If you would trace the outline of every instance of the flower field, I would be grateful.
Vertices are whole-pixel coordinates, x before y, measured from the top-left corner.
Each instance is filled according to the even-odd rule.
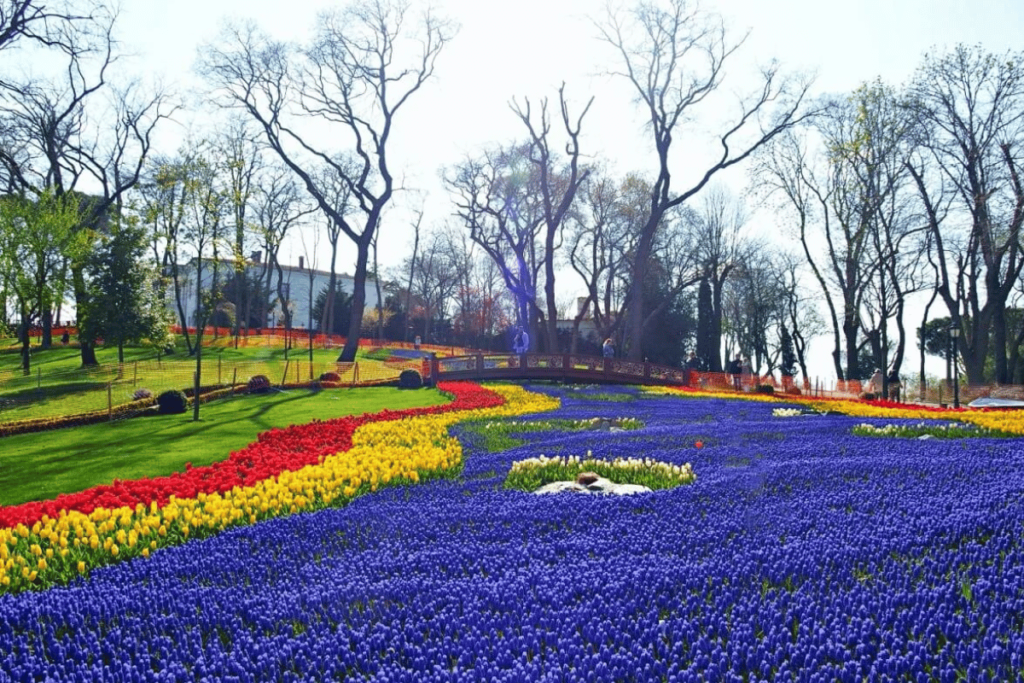
[[[942,419],[1024,434],[1024,420],[1015,413],[929,412],[888,406],[828,405],[829,414],[772,415],[790,402],[622,390],[502,389],[499,393],[454,386],[454,405],[383,421],[366,418],[342,441],[294,448],[294,463],[265,478],[259,456],[182,479],[199,488],[149,500],[130,483],[118,490],[144,498],[93,524],[116,543],[123,515],[133,524],[173,509],[175,541],[148,555],[99,567],[63,586],[0,595],[0,681],[682,681],[1024,681],[1024,449],[1020,438],[903,439],[853,434],[855,425]],[[636,496],[536,496],[502,487],[512,463],[539,456],[566,457],[589,452],[597,459],[648,458],[679,467],[692,463],[694,483]],[[635,419],[645,426],[633,431],[523,430],[521,446],[490,454],[457,422],[513,416],[528,420]],[[0,550],[22,557],[30,539],[40,548],[39,560],[60,545],[61,520],[105,515],[95,495],[71,513],[8,519],[28,532],[0,543]],[[191,519],[218,520],[204,538],[181,538],[183,509],[195,503]],[[71,523],[69,556],[76,552]]]

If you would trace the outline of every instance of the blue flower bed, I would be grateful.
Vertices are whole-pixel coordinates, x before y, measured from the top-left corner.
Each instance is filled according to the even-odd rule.
[[[849,430],[863,418],[833,416],[771,417],[772,403],[661,397],[600,404],[602,415],[643,419],[640,432],[529,433],[527,445],[499,454],[469,453],[463,480],[378,492],[341,509],[270,521],[105,569],[67,588],[0,598],[0,681],[679,681],[985,681],[1018,680],[1024,667],[1024,450],[1019,439],[920,441],[854,437]],[[590,449],[596,457],[647,456],[671,463],[692,462],[699,479],[691,486],[633,497],[537,496],[499,490],[510,462],[537,454],[581,454]],[[573,398],[551,417],[578,419],[595,415],[595,402]]]

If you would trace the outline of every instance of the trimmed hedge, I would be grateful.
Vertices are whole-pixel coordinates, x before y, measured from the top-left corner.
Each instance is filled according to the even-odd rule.
[[[399,376],[399,388],[410,389],[417,389],[423,387],[423,382],[421,374],[417,371],[412,369],[406,369],[401,372]]]

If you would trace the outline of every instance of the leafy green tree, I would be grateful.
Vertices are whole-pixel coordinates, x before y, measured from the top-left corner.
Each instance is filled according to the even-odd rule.
[[[87,308],[79,331],[80,337],[94,343],[100,339],[117,346],[119,364],[124,362],[124,345],[147,341],[163,349],[171,342],[169,327],[172,321],[162,299],[163,284],[156,271],[143,257],[147,248],[145,229],[130,219],[113,221],[109,234],[102,237],[88,260],[87,272],[89,276],[90,290]]]
[[[88,246],[81,233],[74,230],[79,221],[79,204],[76,197],[58,196],[50,191],[45,191],[35,198],[19,195],[10,195],[0,198],[0,267],[6,274],[8,291],[12,293],[20,318],[20,336],[22,344],[22,369],[27,374],[30,370],[30,338],[28,333],[30,325],[45,318],[69,290],[69,261],[80,257]]]

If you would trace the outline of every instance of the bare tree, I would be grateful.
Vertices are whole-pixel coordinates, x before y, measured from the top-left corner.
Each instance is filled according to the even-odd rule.
[[[101,3],[82,3],[89,11],[72,19],[67,3],[49,6],[64,18],[47,25],[57,34],[54,44],[63,53],[64,69],[50,79],[23,81],[5,80],[0,105],[0,179],[10,192],[34,195],[50,190],[59,198],[89,188],[90,198],[82,202],[81,223],[77,229],[85,234],[101,230],[109,212],[121,209],[126,193],[138,184],[156,125],[176,108],[163,91],[148,91],[135,81],[113,88],[108,79],[117,59],[114,29],[117,14]],[[70,261],[77,310],[88,311],[88,292],[83,258]],[[82,365],[96,365],[94,340],[80,336]]]
[[[804,378],[805,386],[809,386],[809,377],[807,362],[808,345],[811,340],[825,332],[825,326],[814,303],[815,297],[806,291],[804,284],[800,265],[803,260],[800,256],[784,251],[778,251],[773,257],[778,265],[776,271],[777,285],[782,311],[782,317],[780,323],[780,338],[784,332],[790,336],[796,361]]]
[[[751,256],[752,249],[742,240],[741,231],[747,221],[745,206],[721,186],[711,186],[703,196],[696,213],[694,245],[697,275],[709,288],[708,305],[698,308],[697,356],[708,362],[708,371],[722,372],[723,299],[728,280]]]
[[[204,48],[201,68],[228,105],[245,110],[262,129],[269,146],[291,168],[327,217],[357,247],[349,336],[338,360],[354,361],[365,303],[365,288],[370,246],[384,210],[396,189],[388,154],[397,113],[433,74],[438,55],[453,34],[452,25],[427,9],[417,30],[407,21],[408,4],[401,0],[365,0],[321,15],[313,42],[300,51],[261,35],[252,24],[230,28],[218,44]],[[339,155],[317,145],[317,135],[300,128],[302,120],[314,121],[348,140],[356,161],[354,168],[339,162]],[[326,165],[347,188],[363,221],[356,225],[346,207],[338,207],[316,174],[316,164]]]
[[[414,234],[414,239],[412,253],[409,261],[408,276],[405,294],[405,313],[407,322],[404,326],[404,343],[410,342],[409,335],[411,331],[410,316],[412,308],[412,290],[417,260],[419,252],[423,214],[422,209],[417,212],[416,220],[413,224]]]
[[[516,115],[525,125],[529,134],[529,160],[535,167],[538,174],[543,222],[546,319],[547,350],[554,352],[558,350],[557,320],[558,316],[555,293],[555,261],[556,239],[560,244],[563,224],[582,183],[586,180],[589,170],[580,168],[579,161],[580,154],[579,137],[582,122],[593,101],[592,97],[575,121],[571,120],[565,97],[565,83],[559,89],[559,101],[562,122],[568,139],[565,149],[568,158],[564,168],[555,168],[559,160],[551,154],[549,138],[551,129],[547,97],[541,100],[538,121],[534,121],[529,99],[521,106],[514,99],[511,106]]]
[[[921,144],[929,151],[908,163],[928,223],[938,276],[937,289],[953,320],[963,330],[957,345],[970,383],[984,380],[986,358],[992,352],[996,382],[1008,381],[1005,309],[1007,300],[1022,273],[1021,232],[1024,221],[1024,93],[1024,53],[996,55],[961,45],[944,55],[927,55],[909,90],[911,111],[923,125]],[[943,206],[949,201],[953,210],[944,216]]]
[[[290,341],[290,332],[292,324],[291,312],[287,304],[288,297],[285,292],[286,282],[280,259],[280,248],[289,232],[307,216],[317,210],[305,200],[305,195],[297,185],[290,170],[279,164],[270,164],[259,177],[259,185],[254,192],[253,203],[253,224],[266,255],[262,268],[257,274],[258,289],[264,291],[264,280],[268,290],[272,279],[271,272],[277,272],[277,301],[281,307],[286,329],[286,354]],[[267,313],[264,309],[258,312],[259,320],[266,321]],[[268,301],[269,296],[261,296],[261,305]]]
[[[104,43],[103,28],[113,11],[105,1],[93,0],[0,0],[0,50],[22,47],[26,45],[59,51],[69,55],[82,53]],[[6,82],[0,81],[0,88],[7,86]]]
[[[545,311],[538,298],[537,283],[546,253],[537,244],[545,221],[540,199],[539,174],[529,160],[530,148],[527,143],[487,152],[477,159],[468,159],[447,172],[444,177],[445,183],[454,196],[458,215],[468,230],[471,237],[497,265],[508,289],[516,301],[517,322],[532,333],[536,330],[531,323],[535,320],[545,321]]]
[[[602,39],[616,50],[623,69],[612,73],[628,80],[646,113],[658,160],[657,176],[651,188],[650,209],[639,235],[634,261],[629,313],[627,350],[630,358],[640,360],[644,314],[643,275],[651,257],[657,232],[667,211],[681,205],[702,190],[718,172],[742,162],[763,145],[810,115],[802,109],[809,82],[794,82],[782,76],[776,64],[762,69],[760,89],[740,101],[738,114],[717,137],[722,151],[693,184],[680,192],[672,189],[669,155],[673,140],[679,138],[677,126],[695,115],[695,109],[722,85],[725,64],[743,43],[729,41],[721,18],[701,11],[686,0],[638,3],[626,16],[609,8],[605,21],[598,25]]]
[[[236,309],[234,319],[233,332],[237,349],[243,321],[248,333],[248,317],[250,304],[246,282],[246,247],[251,235],[247,221],[247,217],[257,185],[257,179],[264,164],[257,135],[249,120],[236,115],[229,118],[214,142],[220,156],[226,178],[227,199],[233,231],[232,258],[234,269],[231,285],[231,295]]]
[[[590,312],[600,339],[613,338],[622,321],[620,313],[624,305],[622,293],[628,262],[630,232],[622,194],[626,189],[629,180],[620,185],[602,170],[597,170],[589,176],[579,195],[579,199],[569,217],[569,259],[571,267],[583,280],[587,295],[578,303],[573,323],[571,352],[575,354],[581,321]]]

